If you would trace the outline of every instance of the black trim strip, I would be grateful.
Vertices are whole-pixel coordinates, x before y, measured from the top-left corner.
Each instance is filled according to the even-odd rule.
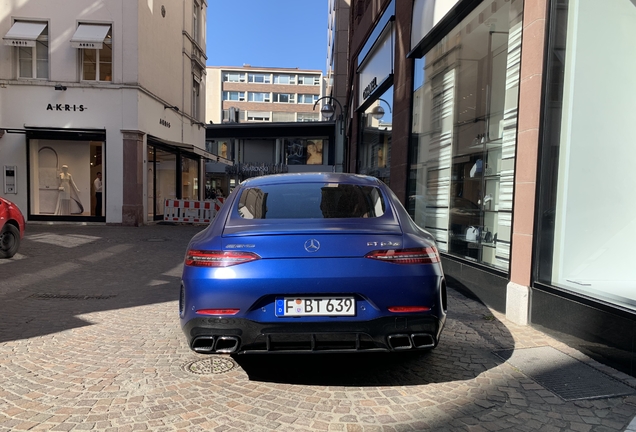
[[[479,263],[479,262],[466,259],[453,255],[449,255],[448,253],[440,253],[441,256],[446,259],[462,264],[472,267],[479,270],[505,278],[509,278],[509,273],[487,265]]]
[[[455,27],[460,24],[462,20],[468,16],[483,0],[463,0],[454,6],[445,16],[441,21],[437,23],[421,41],[407,54],[407,58],[421,58],[446,36]]]
[[[28,139],[68,140],[75,141],[95,141],[106,142],[106,131],[103,129],[78,129],[33,127],[25,126],[24,132]]]
[[[574,292],[569,290],[548,285],[538,282],[534,282],[532,288],[555,296],[591,307],[618,316],[632,320],[636,320],[636,312],[621,306],[588,296],[582,293]]]

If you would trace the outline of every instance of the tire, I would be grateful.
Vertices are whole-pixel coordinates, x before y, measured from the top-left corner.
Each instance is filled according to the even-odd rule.
[[[20,244],[20,232],[18,228],[11,224],[6,223],[0,235],[0,258],[10,258],[14,256],[17,252],[19,248]]]

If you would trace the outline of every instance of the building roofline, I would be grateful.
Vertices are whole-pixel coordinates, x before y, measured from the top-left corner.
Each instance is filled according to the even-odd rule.
[[[323,70],[313,69],[303,69],[296,67],[297,68],[274,67],[267,67],[246,65],[244,66],[206,66],[206,69],[228,70],[255,71],[263,70],[264,71],[284,71],[307,72],[318,73],[323,74]]]

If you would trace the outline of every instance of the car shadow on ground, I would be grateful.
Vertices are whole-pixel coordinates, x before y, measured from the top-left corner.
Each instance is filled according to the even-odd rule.
[[[514,339],[504,324],[493,316],[487,307],[455,290],[449,289],[449,311],[445,328],[438,346],[434,349],[426,351],[410,351],[386,353],[300,354],[280,354],[234,355],[233,358],[246,373],[251,381],[307,385],[332,386],[374,386],[417,385],[474,379],[483,372],[502,364],[504,360],[492,352],[514,349]]]

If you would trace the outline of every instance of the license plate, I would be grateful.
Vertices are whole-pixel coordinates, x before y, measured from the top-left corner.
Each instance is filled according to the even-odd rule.
[[[356,309],[354,297],[349,296],[343,297],[290,297],[280,298],[276,300],[276,316],[355,316]]]

